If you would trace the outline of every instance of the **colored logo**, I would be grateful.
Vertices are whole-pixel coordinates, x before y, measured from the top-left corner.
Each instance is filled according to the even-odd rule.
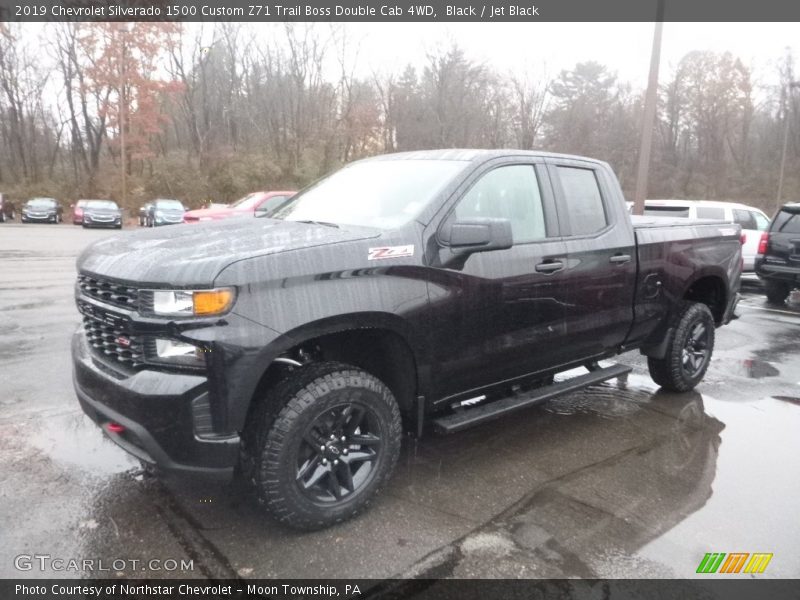
[[[697,568],[696,573],[710,574],[717,573],[721,574],[744,573],[763,573],[774,555],[770,553],[706,553]]]

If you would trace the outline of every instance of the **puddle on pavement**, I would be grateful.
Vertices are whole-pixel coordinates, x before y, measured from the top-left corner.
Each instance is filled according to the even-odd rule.
[[[769,377],[775,377],[780,375],[780,371],[770,363],[762,360],[754,359],[746,359],[738,362],[738,370],[737,374],[745,376],[749,378],[758,379]]]
[[[650,402],[652,394],[646,390],[630,387],[625,383],[613,381],[593,386],[568,395],[555,398],[543,404],[542,409],[546,412],[565,416],[580,413],[588,414],[610,419],[627,417],[640,411],[644,406]]]
[[[28,429],[34,429],[27,433],[30,443],[50,458],[55,463],[72,467],[77,467],[96,476],[106,476],[134,469],[139,469],[140,465],[138,461],[131,457],[102,435],[98,428],[86,417],[81,413],[69,413],[43,419],[28,423]]]

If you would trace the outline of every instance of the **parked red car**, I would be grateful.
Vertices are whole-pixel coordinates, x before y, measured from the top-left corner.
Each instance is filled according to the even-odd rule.
[[[257,216],[268,213],[296,193],[295,191],[273,191],[269,192],[254,192],[229,205],[187,211],[183,217],[184,223],[196,223],[201,221],[218,220],[229,218],[235,216],[248,215]]]
[[[83,225],[83,215],[84,209],[88,201],[87,199],[82,199],[78,200],[76,204],[72,205],[73,213],[72,221],[74,225]]]

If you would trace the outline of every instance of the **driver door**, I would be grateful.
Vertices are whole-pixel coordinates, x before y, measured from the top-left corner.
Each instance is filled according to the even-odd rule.
[[[472,253],[461,266],[442,267],[429,286],[434,322],[431,327],[438,368],[433,378],[437,399],[444,401],[476,395],[481,389],[496,383],[505,382],[560,364],[569,353],[560,344],[564,336],[567,303],[560,276],[566,265],[565,248],[560,236],[547,170],[533,162],[491,165],[475,178],[441,223],[478,218],[501,218],[510,220],[514,245],[508,249]]]

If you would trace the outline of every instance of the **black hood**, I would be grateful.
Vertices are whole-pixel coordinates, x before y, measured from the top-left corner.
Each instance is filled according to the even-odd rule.
[[[346,226],[341,228],[287,221],[251,218],[247,219],[235,219],[125,233],[99,241],[89,246],[78,258],[77,265],[80,272],[140,285],[177,286],[211,286],[222,269],[234,262],[259,256],[378,236],[376,229]]]

